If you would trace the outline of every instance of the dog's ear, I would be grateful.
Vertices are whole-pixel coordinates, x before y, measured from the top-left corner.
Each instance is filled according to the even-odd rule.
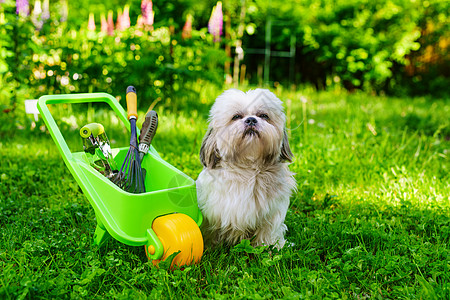
[[[289,144],[288,137],[286,129],[284,129],[282,144],[281,149],[280,157],[280,161],[283,162],[287,161],[292,162],[293,156]]]
[[[203,166],[212,169],[214,169],[220,161],[220,157],[218,151],[212,128],[211,128],[205,136],[202,143],[200,151],[200,159]]]

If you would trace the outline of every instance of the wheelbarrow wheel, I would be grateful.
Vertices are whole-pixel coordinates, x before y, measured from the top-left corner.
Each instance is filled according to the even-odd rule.
[[[160,261],[165,259],[174,253],[180,251],[173,260],[171,266],[177,265],[178,266],[188,265],[199,262],[203,253],[203,240],[201,232],[198,226],[192,218],[184,214],[179,213],[175,213],[156,218],[153,222],[152,228],[162,243],[164,250],[163,257],[159,260],[153,260],[152,263],[157,266]],[[147,246],[145,246],[145,251],[148,258],[149,258]]]

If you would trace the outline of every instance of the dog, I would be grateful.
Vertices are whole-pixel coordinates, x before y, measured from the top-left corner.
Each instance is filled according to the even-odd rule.
[[[284,236],[287,228],[284,222],[290,202],[290,197],[298,186],[287,164],[294,159],[289,144],[285,126],[286,120],[281,101],[271,91],[264,89],[257,89],[246,92],[230,88],[218,96],[210,111],[208,130],[202,142],[200,153],[200,160],[204,167],[196,182],[198,203],[204,218],[202,229],[206,245],[214,246],[219,244],[234,245],[245,239],[250,239],[253,246],[272,245],[280,249],[286,244]]]

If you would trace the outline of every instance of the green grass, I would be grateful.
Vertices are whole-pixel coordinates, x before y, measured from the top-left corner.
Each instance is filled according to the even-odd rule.
[[[1,199],[0,204],[0,298],[42,299],[57,298],[220,298],[255,299],[259,298],[354,299],[384,298],[401,299],[450,299],[450,180],[449,175],[450,123],[450,100],[380,98],[362,94],[318,93],[304,91],[281,93],[280,98],[291,101],[287,108],[290,127],[290,145],[297,159],[290,167],[296,173],[299,189],[292,199],[286,222],[289,229],[287,239],[294,245],[279,251],[265,247],[254,249],[244,242],[233,248],[206,249],[200,264],[179,270],[168,271],[167,263],[156,269],[147,260],[142,247],[130,247],[111,239],[103,248],[92,245],[95,223],[93,210],[65,166],[50,137],[36,128],[30,134],[26,129],[4,135],[0,144]],[[181,112],[159,107],[160,125],[153,144],[163,158],[195,179],[202,168],[198,156],[201,140],[205,132],[208,109],[218,91],[202,97],[209,100],[196,103]],[[107,133],[116,146],[126,142],[122,128],[116,127],[114,118],[98,109],[87,116],[77,113],[77,118],[60,123],[72,148],[80,147],[75,128],[85,121],[97,118],[104,120]],[[302,95],[307,99],[306,104],[299,100]]]

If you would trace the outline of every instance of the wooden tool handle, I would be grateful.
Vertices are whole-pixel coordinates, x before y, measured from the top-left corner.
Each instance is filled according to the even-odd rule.
[[[128,118],[129,119],[133,117],[137,119],[137,99],[136,90],[133,86],[129,86],[127,89],[126,100],[127,104],[127,108]]]

